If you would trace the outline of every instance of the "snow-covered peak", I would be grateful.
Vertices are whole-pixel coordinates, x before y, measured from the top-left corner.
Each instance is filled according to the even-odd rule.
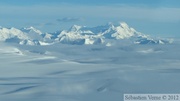
[[[0,41],[13,42],[20,43],[18,44],[35,45],[50,45],[54,43],[74,44],[82,45],[83,44],[103,44],[109,46],[113,45],[111,43],[112,41],[123,40],[128,40],[136,44],[163,44],[170,43],[169,41],[158,39],[152,38],[149,36],[141,33],[137,31],[133,28],[129,27],[127,23],[123,22],[121,22],[117,25],[112,23],[109,23],[105,25],[94,27],[88,27],[84,26],[74,25],[68,30],[63,30],[59,32],[51,33],[43,33],[35,28],[34,27],[24,28],[20,30],[12,27],[13,28],[0,28]]]
[[[7,39],[14,38],[15,37],[19,39],[28,39],[28,37],[20,30],[13,27],[11,28],[1,28],[0,31],[0,39],[1,41],[5,41]]]
[[[125,29],[129,29],[129,28],[128,24],[124,22],[120,22],[120,26]]]
[[[77,25],[73,25],[70,29],[69,31],[78,31],[83,27],[81,26]]]
[[[35,40],[43,40],[42,37],[43,33],[39,30],[33,27],[28,27],[30,28],[22,28],[21,31],[25,33],[30,39]]]
[[[131,28],[124,22],[120,23],[119,25],[115,25],[111,23],[106,24],[105,26],[98,27],[96,28],[100,30],[99,31],[98,33],[101,33],[105,38],[112,39],[126,39],[136,35],[138,32],[132,28]]]
[[[114,23],[109,23],[105,25],[101,26],[93,27],[92,28],[88,27],[84,27],[76,25],[72,26],[68,31],[63,30],[58,36],[59,37],[55,39],[58,40],[61,42],[69,44],[74,43],[78,44],[80,41],[81,45],[82,43],[87,44],[94,44],[99,42],[100,43],[108,43],[107,40],[112,40],[114,39],[119,40],[128,39],[134,41],[135,43],[144,44],[144,43],[147,44],[153,43],[158,44],[166,43],[161,40],[155,40],[151,39],[148,35],[143,34],[137,31],[133,28],[129,27],[127,23],[123,22],[121,22],[117,25],[112,24]],[[100,39],[103,41],[96,41]]]
[[[23,32],[30,33],[30,34],[35,33],[41,35],[43,34],[41,31],[31,26],[32,27],[27,28],[23,28],[21,29]]]

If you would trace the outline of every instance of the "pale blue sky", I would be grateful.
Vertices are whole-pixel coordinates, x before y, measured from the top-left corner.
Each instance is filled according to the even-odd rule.
[[[180,36],[180,0],[0,0],[0,26],[7,27],[15,27],[19,28],[24,27],[33,26],[45,32],[51,32],[62,29],[68,29],[71,25],[75,24],[89,26],[103,25],[109,22],[112,22],[116,24],[121,21],[127,22],[130,26],[141,32],[149,34],[155,36]]]

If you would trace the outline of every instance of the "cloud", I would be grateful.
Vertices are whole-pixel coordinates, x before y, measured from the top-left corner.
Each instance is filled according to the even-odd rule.
[[[44,25],[49,26],[57,25],[55,24],[57,23],[47,22],[49,23],[44,23]]]
[[[27,23],[28,26],[53,26],[58,24],[51,22],[47,22],[45,23]]]
[[[82,21],[84,19],[80,18],[76,18],[68,17],[63,17],[65,18],[57,19],[58,22],[73,22]]]

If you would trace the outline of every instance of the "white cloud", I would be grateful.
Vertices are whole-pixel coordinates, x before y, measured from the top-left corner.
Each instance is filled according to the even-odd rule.
[[[73,22],[82,21],[84,19],[80,18],[69,17],[66,17],[62,18],[56,20],[59,22]]]

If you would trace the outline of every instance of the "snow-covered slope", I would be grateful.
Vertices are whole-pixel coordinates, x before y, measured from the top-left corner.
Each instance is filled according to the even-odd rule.
[[[129,40],[133,43],[138,44],[163,44],[170,43],[168,40],[154,39],[150,37],[147,35],[143,34],[128,26],[125,22],[122,22],[117,25],[113,25],[112,23],[109,23],[103,26],[91,27],[82,26],[74,25],[68,30],[63,30],[58,32],[52,33],[43,33],[39,30],[36,29],[32,27],[28,28],[22,28],[21,30],[14,28],[0,28],[0,41],[10,42],[17,43],[24,45],[50,45],[54,43],[73,44],[79,45],[100,44],[105,44],[110,47],[110,43],[113,39],[113,41],[120,40]]]
[[[21,39],[25,39],[23,40],[28,39],[28,35],[27,37],[21,30],[14,28],[0,28],[0,41],[6,41],[8,39],[14,38]]]
[[[128,26],[125,22],[122,22],[117,25],[114,25],[111,23],[108,24],[103,26],[99,26],[91,28],[84,26],[80,26],[76,25],[72,26],[69,30],[66,31],[66,30],[61,31],[59,35],[57,36],[56,41],[59,41],[60,43],[71,44],[104,44],[109,44],[109,40],[126,40],[128,39],[132,41],[133,43],[138,44],[163,44],[170,43],[168,40],[154,39],[150,37],[147,35],[143,34]]]
[[[22,28],[21,31],[25,33],[29,38],[36,40],[42,40],[42,36],[40,35],[44,34],[39,30],[34,28],[35,27],[30,27],[28,28]]]
[[[68,31],[64,30],[60,32],[60,33],[55,40],[61,42],[61,43],[72,44],[80,44],[78,45],[83,44],[99,44],[103,43],[103,37],[100,35],[92,32],[91,30],[84,26],[82,26],[84,27],[75,25],[71,27]]]
[[[38,32],[38,29],[37,32],[33,31],[35,29],[26,29],[20,30],[16,28],[2,28],[4,27],[0,28],[0,41],[4,42],[13,43],[17,43],[23,45],[40,45],[40,43],[39,43],[42,39],[39,32],[41,31]],[[38,35],[35,35],[36,34]]]

